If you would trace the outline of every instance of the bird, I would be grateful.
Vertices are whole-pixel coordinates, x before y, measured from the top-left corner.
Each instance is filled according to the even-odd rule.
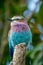
[[[13,56],[14,48],[15,46],[21,43],[24,43],[25,41],[26,45],[26,49],[29,49],[29,45],[32,45],[29,43],[32,43],[32,34],[28,24],[27,23],[27,22],[23,16],[12,16],[14,17],[7,19],[11,22],[10,25],[10,29],[8,33],[8,40],[9,48],[10,56],[12,57]]]

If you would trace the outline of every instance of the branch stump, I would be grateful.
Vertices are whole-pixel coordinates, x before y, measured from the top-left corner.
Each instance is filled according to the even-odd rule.
[[[25,43],[20,43],[22,44],[19,44],[15,46],[13,55],[13,59],[10,63],[10,65],[25,65],[25,59],[26,47]]]

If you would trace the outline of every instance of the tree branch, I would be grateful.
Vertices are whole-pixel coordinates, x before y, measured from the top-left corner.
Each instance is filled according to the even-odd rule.
[[[25,65],[25,57],[26,47],[25,43],[21,43],[21,44],[16,45],[14,49],[13,59],[10,63],[10,65]]]

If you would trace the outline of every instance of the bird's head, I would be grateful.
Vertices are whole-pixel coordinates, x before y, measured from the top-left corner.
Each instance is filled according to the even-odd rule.
[[[7,19],[11,22],[11,26],[16,25],[14,24],[25,22],[25,20],[23,16],[14,16],[14,17]]]

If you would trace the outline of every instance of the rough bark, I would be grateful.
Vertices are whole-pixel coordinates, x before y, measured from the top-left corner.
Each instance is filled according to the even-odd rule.
[[[13,59],[10,63],[10,65],[25,65],[25,57],[26,47],[25,43],[21,43],[21,44],[16,45],[14,49]]]

